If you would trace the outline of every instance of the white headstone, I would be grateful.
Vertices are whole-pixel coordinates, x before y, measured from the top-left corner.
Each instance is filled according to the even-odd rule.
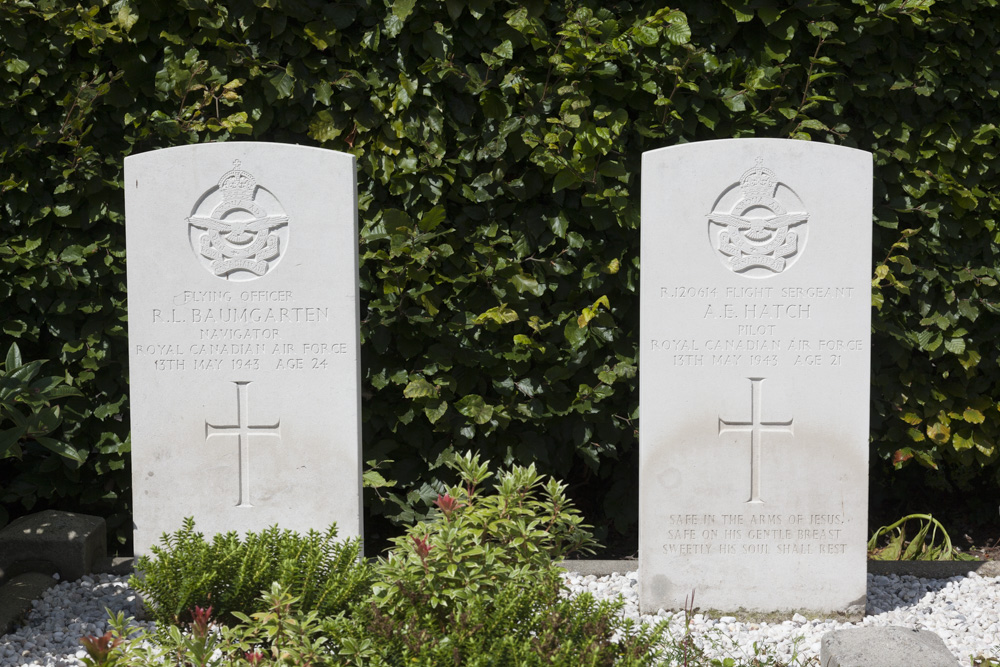
[[[647,152],[642,164],[640,415],[640,608],[681,608],[693,592],[695,605],[705,609],[778,611],[859,612],[865,605],[870,358],[872,165],[870,153],[827,144],[775,139],[735,139],[686,144]]]
[[[178,530],[184,517],[194,516],[197,529],[206,533],[260,530],[275,524],[301,532],[337,523],[340,537],[360,536],[362,530],[357,205],[355,159],[351,155],[314,148],[271,143],[229,142],[170,148],[132,156],[125,159],[128,310],[135,554],[144,554],[166,532]]]

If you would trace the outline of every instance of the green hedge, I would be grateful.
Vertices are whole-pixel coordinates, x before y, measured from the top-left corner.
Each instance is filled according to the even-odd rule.
[[[887,466],[927,465],[930,483],[961,484],[997,479],[998,383],[997,193],[998,13],[995,1],[793,2],[656,2],[457,0],[283,0],[82,2],[14,0],[0,4],[0,219],[7,242],[0,256],[1,327],[29,359],[43,358],[86,396],[65,401],[66,437],[89,456],[83,466],[29,445],[21,461],[1,461],[2,503],[14,513],[45,504],[105,514],[121,540],[129,534],[129,502],[122,159],[132,153],[192,142],[251,139],[302,143],[353,152],[359,165],[365,459],[393,460],[385,474],[401,482],[399,496],[368,497],[370,512],[406,518],[421,514],[441,469],[442,452],[474,448],[497,461],[531,463],[561,476],[598,530],[634,531],[636,517],[639,164],[641,152],[680,142],[742,136],[787,137],[855,146],[875,153],[875,300],[872,411],[873,455]]]

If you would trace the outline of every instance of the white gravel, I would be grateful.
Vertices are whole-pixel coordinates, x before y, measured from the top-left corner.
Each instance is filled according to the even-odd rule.
[[[983,577],[973,573],[946,579],[927,579],[904,575],[868,575],[866,616],[859,624],[826,619],[808,619],[799,614],[781,622],[765,623],[740,622],[732,616],[710,617],[697,612],[690,620],[690,629],[697,645],[703,648],[710,659],[730,657],[748,659],[754,655],[754,644],[769,646],[775,656],[791,664],[818,664],[821,638],[826,632],[850,627],[871,626],[898,626],[932,631],[941,637],[960,665],[969,666],[971,656],[983,655],[1000,659],[1000,579]],[[685,613],[659,611],[656,615],[638,614],[637,572],[599,576],[569,573],[565,578],[572,592],[588,591],[596,597],[612,596],[619,593],[626,599],[624,614],[635,620],[652,623],[668,620],[670,636],[680,639],[685,633]]]
[[[831,630],[857,625],[874,626],[892,625],[930,630],[938,634],[956,657],[956,665],[970,665],[970,656],[981,655],[1000,658],[1000,579],[981,577],[975,574],[947,579],[925,579],[908,576],[868,576],[868,614],[859,625],[829,620],[809,620],[799,615],[779,623],[747,623],[730,616],[710,617],[696,613],[690,620],[690,628],[696,643],[705,648],[709,658],[751,658],[755,644],[768,646],[775,656],[791,664],[805,665],[819,656],[821,635]],[[127,585],[127,577],[102,574],[62,583],[48,590],[28,615],[26,625],[0,638],[0,667],[28,665],[49,667],[78,666],[84,654],[78,639],[83,635],[101,635],[108,629],[106,609],[132,616],[137,610],[137,596]],[[668,620],[670,634],[677,639],[685,633],[684,613],[661,611],[654,615],[639,615],[635,572],[598,577],[569,573],[564,577],[571,592],[588,591],[600,598],[621,594],[626,601],[624,613],[633,619],[650,622]]]

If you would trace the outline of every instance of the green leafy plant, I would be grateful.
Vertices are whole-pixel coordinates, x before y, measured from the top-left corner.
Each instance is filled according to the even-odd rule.
[[[351,663],[383,667],[406,664],[484,667],[493,665],[570,666],[657,665],[662,645],[663,625],[655,627],[640,626],[623,617],[622,602],[597,602],[589,593],[570,598],[564,596],[561,582],[552,570],[545,576],[534,577],[522,585],[516,580],[486,592],[480,591],[449,607],[441,617],[425,613],[428,600],[386,611],[373,603],[366,609],[358,612],[357,627],[364,631],[365,643],[339,641],[339,655]]]
[[[366,595],[371,579],[371,568],[361,557],[360,539],[336,540],[336,526],[332,526],[324,533],[310,531],[304,535],[275,527],[259,532],[251,532],[241,539],[236,532],[215,535],[210,543],[196,530],[193,518],[186,518],[180,531],[161,537],[161,546],[151,547],[153,557],[143,556],[135,563],[140,575],[131,577],[130,584],[143,595],[145,603],[158,623],[175,625],[190,620],[191,609],[213,607],[218,618],[225,622],[234,622],[236,612],[247,614],[259,611],[260,595],[276,581],[291,595],[295,596],[302,612],[315,611],[325,616],[336,615]]]
[[[62,422],[61,407],[53,403],[62,398],[81,395],[77,389],[64,384],[64,378],[55,376],[37,377],[45,361],[39,360],[23,362],[18,345],[12,342],[8,350],[0,377],[0,423],[4,427],[0,432],[0,459],[11,457],[21,457],[23,445],[33,442],[78,465],[86,459],[87,450],[76,448],[54,436]]]
[[[418,599],[430,610],[436,610],[444,619],[455,603],[476,596],[490,596],[502,588],[534,583],[534,576],[548,576],[555,563],[574,551],[591,553],[596,543],[579,513],[566,497],[566,485],[538,474],[534,466],[515,466],[499,473],[491,495],[483,491],[483,484],[492,476],[487,463],[471,452],[448,461],[448,465],[458,473],[459,482],[437,497],[435,515],[408,528],[404,535],[393,539],[396,548],[375,566],[376,583],[373,587],[373,600],[385,613],[392,614],[399,608],[408,608]]]
[[[131,627],[121,612],[109,620],[110,631],[103,636],[82,638],[90,656],[83,661],[89,666],[112,667],[227,667],[248,665],[284,667],[323,666],[395,667],[401,665],[488,667],[499,665],[574,667],[642,667],[648,665],[673,664],[694,667],[781,667],[817,664],[794,656],[791,664],[777,658],[767,646],[755,645],[750,657],[709,658],[688,632],[679,642],[668,637],[666,620],[654,626],[636,624],[622,615],[623,601],[597,601],[589,594],[567,597],[555,570],[525,586],[502,587],[493,595],[478,594],[450,610],[444,624],[412,607],[400,613],[385,613],[369,600],[353,606],[348,613],[326,618],[297,610],[298,600],[277,583],[261,595],[258,612],[248,616],[237,612],[238,625],[221,626],[211,618],[211,610],[195,609],[192,623],[153,633]]]
[[[445,627],[410,611],[405,615],[386,614],[370,603],[357,605],[352,614],[323,618],[314,611],[303,614],[298,608],[299,600],[276,582],[260,597],[260,611],[251,615],[235,614],[242,622],[229,627],[210,623],[210,610],[195,609],[192,623],[185,629],[171,625],[167,632],[150,633],[132,628],[121,614],[108,621],[112,629],[102,637],[83,638],[90,657],[83,659],[88,666],[143,667],[154,665],[206,667],[245,665],[296,667],[303,665],[363,665],[367,667],[394,667],[398,665],[462,665],[468,667],[503,665],[578,667],[623,665],[633,667],[656,664],[661,650],[663,626],[640,626],[622,616],[622,602],[596,602],[588,593],[571,599],[562,595],[558,578],[547,578],[531,586],[501,589],[495,596],[477,595],[460,609],[453,609]]]
[[[237,611],[233,614],[240,622],[230,626],[221,624],[212,616],[213,609],[196,607],[190,611],[191,622],[182,626],[172,625],[152,633],[130,625],[130,621],[120,612],[109,619],[110,630],[101,637],[85,637],[81,640],[89,656],[83,659],[87,667],[216,667],[240,665],[265,665],[277,667],[335,664],[324,647],[326,642],[317,611],[302,613],[295,610],[301,599],[291,595],[282,584],[275,582],[261,594],[255,606],[262,610],[248,616]]]
[[[868,558],[875,560],[917,560],[940,561],[962,560],[966,561],[977,560],[974,556],[957,551],[953,546],[950,537],[942,524],[929,514],[910,514],[891,524],[878,528],[868,542]],[[907,540],[907,523],[918,522],[917,531],[911,539]],[[886,544],[879,546],[883,536],[887,538]],[[939,532],[941,542],[937,543]]]
[[[192,667],[207,667],[213,663],[213,658],[224,646],[224,640],[212,626],[212,606],[205,609],[197,606],[190,611],[191,621],[188,627],[188,632],[184,633],[175,625],[168,626],[165,633],[169,640],[169,648],[165,647],[167,655],[177,656],[182,665],[192,665]]]
[[[237,653],[251,664],[286,665],[290,667],[325,664],[330,658],[322,618],[317,610],[302,612],[301,598],[291,595],[281,583],[275,582],[261,596],[263,610],[248,616],[238,612],[234,615],[243,622],[229,634]],[[335,618],[341,618],[344,614],[340,612]]]
[[[85,636],[81,638],[81,643],[84,647],[87,654],[82,660],[86,667],[93,667],[117,664],[117,656],[112,653],[123,643],[122,638],[114,630],[110,630],[103,635],[99,636]],[[124,619],[120,614],[119,618]]]
[[[565,599],[556,563],[575,551],[591,552],[595,544],[586,524],[565,495],[566,485],[538,473],[534,466],[513,466],[498,473],[491,494],[485,485],[494,475],[478,454],[469,453],[448,460],[446,465],[457,473],[459,481],[437,497],[433,516],[410,527],[403,536],[393,539],[395,548],[375,565],[376,582],[368,605],[356,611],[365,641],[356,636],[342,640],[340,654],[374,665],[419,664],[487,665],[491,664],[564,665],[651,664],[657,653],[657,632],[637,628],[619,618],[620,605],[597,604],[589,595]]]
[[[63,428],[64,414],[61,399],[81,396],[77,389],[64,383],[66,378],[55,376],[39,377],[39,373],[45,362],[41,360],[24,362],[19,347],[13,342],[8,349],[0,375],[0,460],[5,464],[0,471],[0,528],[8,523],[9,513],[3,502],[17,499],[20,510],[31,509],[36,503],[35,493],[25,492],[25,485],[10,472],[21,466],[35,470],[34,480],[54,478],[60,473],[76,475],[88,457],[89,447],[74,446]],[[43,460],[46,465],[35,465]]]

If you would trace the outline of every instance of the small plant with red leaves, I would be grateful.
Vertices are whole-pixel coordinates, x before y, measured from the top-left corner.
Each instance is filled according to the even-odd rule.
[[[428,570],[427,559],[433,547],[426,540],[415,535],[410,535],[414,546],[414,551],[420,560],[426,573]]]
[[[440,509],[446,520],[451,516],[451,513],[455,511],[459,506],[458,501],[449,494],[447,493],[443,495],[439,494],[434,504]]]
[[[110,630],[100,637],[90,635],[82,637],[80,640],[88,655],[83,661],[88,667],[95,666],[102,666],[116,664],[112,661],[111,654],[112,650],[116,648],[122,643],[122,639],[113,635]]]
[[[191,612],[192,621],[190,625],[190,631],[187,635],[183,635],[180,648],[195,667],[209,667],[212,656],[220,646],[220,639],[219,634],[213,631],[212,607],[203,608],[196,605]]]

